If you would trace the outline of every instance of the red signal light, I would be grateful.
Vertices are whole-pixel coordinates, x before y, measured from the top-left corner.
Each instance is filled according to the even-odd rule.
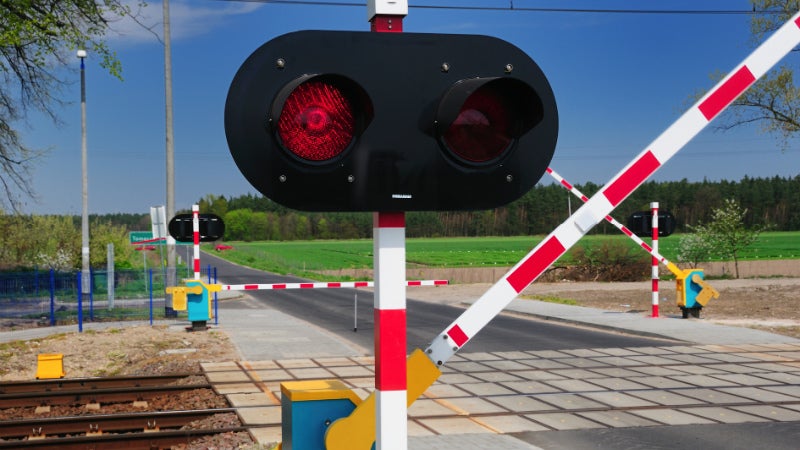
[[[480,88],[467,98],[454,121],[444,132],[442,137],[446,146],[457,155],[470,162],[481,163],[498,158],[509,146],[512,140],[512,136],[510,127],[511,121],[509,108],[504,104],[503,99],[488,89]]]
[[[349,147],[357,135],[371,119],[371,105],[362,89],[353,82],[343,77],[329,76],[306,76],[294,81],[284,88],[276,101],[277,113],[277,135],[285,149],[295,156],[307,162],[326,162],[338,157]]]
[[[497,78],[476,79],[462,80],[452,86],[442,99],[437,116],[442,144],[457,159],[470,165],[488,163],[498,160],[508,153],[517,138],[532,128],[542,117],[542,104],[528,85],[513,79]]]
[[[313,161],[323,161],[336,157],[349,145],[353,138],[354,122],[352,104],[337,87],[317,81],[312,81],[299,85],[287,99],[278,121],[278,133],[285,147],[291,152],[301,158]]]

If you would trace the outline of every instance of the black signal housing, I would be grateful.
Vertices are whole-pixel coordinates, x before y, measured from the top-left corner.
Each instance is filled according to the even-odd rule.
[[[543,72],[529,56],[510,43],[487,36],[435,34],[302,31],[279,36],[260,47],[243,64],[231,83],[225,107],[225,129],[231,154],[246,179],[265,196],[288,207],[307,211],[396,211],[488,209],[506,204],[520,197],[538,182],[553,156],[558,132],[558,115],[553,92]]]

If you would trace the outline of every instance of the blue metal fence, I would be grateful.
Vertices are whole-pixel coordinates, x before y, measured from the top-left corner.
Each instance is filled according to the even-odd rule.
[[[47,326],[78,324],[81,332],[83,321],[147,320],[152,321],[165,317],[165,273],[160,270],[114,270],[113,292],[109,292],[108,280],[109,274],[105,271],[92,271],[90,294],[81,294],[81,272],[59,272],[47,271],[13,272],[0,272],[0,321],[4,328],[14,327]],[[209,266],[203,269],[204,275],[210,281],[216,281],[216,269]]]

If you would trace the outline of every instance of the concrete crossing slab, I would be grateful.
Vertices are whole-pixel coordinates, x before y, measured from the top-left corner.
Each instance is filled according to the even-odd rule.
[[[580,416],[613,428],[628,427],[655,426],[657,423],[642,417],[622,411],[591,411],[587,412],[579,413]]]
[[[784,422],[793,421],[791,422],[800,421],[800,411],[796,411],[791,409],[778,406],[768,405],[751,405],[747,406],[732,407],[731,409],[742,412],[746,414],[758,416],[771,420]]]
[[[662,406],[672,406],[670,407],[704,404],[703,401],[683,395],[681,395],[681,391],[651,390],[638,390],[640,391],[628,392],[628,395],[632,395]]]
[[[729,393],[729,394],[754,400],[760,402],[788,402],[797,401],[797,398],[764,389],[746,386],[738,386],[718,389],[722,392]]]
[[[664,408],[666,409],[652,409],[631,411],[631,413],[662,424],[669,425],[685,425],[710,424],[714,423],[713,421],[677,410]]]
[[[565,413],[543,413],[545,414],[526,415],[526,417],[550,428],[554,430],[571,430],[580,429],[603,428],[606,426],[583,417],[577,414]]]
[[[721,423],[744,423],[768,421],[768,419],[754,415],[746,414],[731,408],[713,407],[696,407],[688,409],[680,409],[680,411],[686,412],[694,415],[698,415]]]

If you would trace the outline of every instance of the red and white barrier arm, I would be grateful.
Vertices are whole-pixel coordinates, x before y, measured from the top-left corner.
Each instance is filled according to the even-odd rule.
[[[298,283],[253,284],[224,285],[220,286],[222,290],[238,291],[251,290],[275,290],[298,289],[340,288],[355,288],[374,287],[374,281],[358,281],[356,282],[320,282]],[[405,282],[405,285],[410,287],[419,286],[436,286],[449,285],[448,280],[411,280]]]
[[[165,244],[166,242],[166,238],[161,237],[163,238],[156,238],[144,240],[133,242],[130,244],[135,245],[140,245],[157,243],[160,244]]]
[[[695,104],[561,225],[541,242],[502,278],[439,335],[425,351],[434,364],[442,365],[498,314],[521,292],[534,281],[554,262],[674,155],[712,120],[768,70],[800,43],[800,12],[794,16]]]
[[[663,264],[675,275],[679,277],[683,276],[681,269],[661,255],[656,248],[648,244],[641,239],[627,227],[619,222],[609,215],[605,215],[605,220],[617,228],[630,238],[659,262]],[[552,169],[548,166],[547,173],[573,194],[585,202],[590,199],[586,196]]]

